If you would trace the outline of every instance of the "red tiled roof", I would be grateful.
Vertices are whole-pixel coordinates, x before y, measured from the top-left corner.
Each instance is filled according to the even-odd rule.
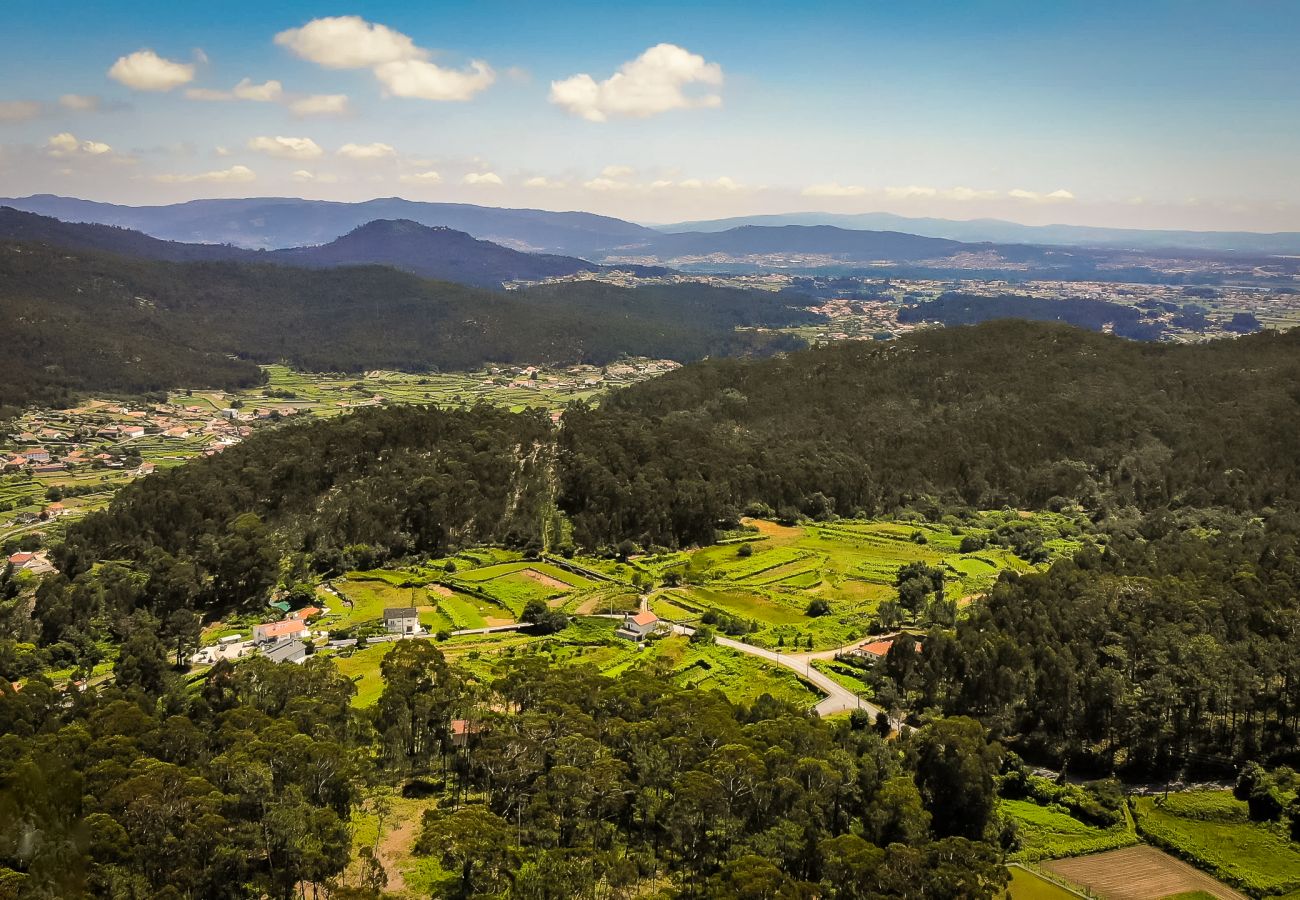
[[[629,617],[631,621],[638,625],[649,625],[658,622],[658,617],[653,612],[647,611],[643,611]]]
[[[307,629],[304,622],[294,619],[290,619],[257,626],[259,634],[269,637],[278,637],[295,634]]]

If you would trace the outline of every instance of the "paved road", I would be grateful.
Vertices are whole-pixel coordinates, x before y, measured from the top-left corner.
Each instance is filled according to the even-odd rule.
[[[818,715],[825,716],[857,709],[865,709],[873,717],[882,712],[880,708],[861,699],[854,693],[811,665],[812,660],[832,659],[838,651],[832,650],[809,653],[781,653],[720,636],[714,639],[717,644],[739,652],[758,657],[790,669],[802,680],[812,685],[827,696],[814,707]],[[674,632],[689,635],[695,632],[690,626],[674,625]],[[897,723],[891,719],[891,727],[897,730]]]

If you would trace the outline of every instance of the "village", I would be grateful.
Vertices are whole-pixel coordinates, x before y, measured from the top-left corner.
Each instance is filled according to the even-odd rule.
[[[43,572],[48,563],[39,549],[69,521],[106,505],[119,488],[133,480],[201,456],[217,454],[261,429],[300,417],[332,416],[364,407],[406,403],[451,406],[483,400],[518,410],[530,406],[548,408],[556,421],[568,401],[593,399],[610,388],[628,385],[679,368],[675,361],[628,358],[605,366],[579,365],[557,368],[529,365],[494,365],[474,373],[403,373],[373,370],[362,375],[300,373],[283,366],[265,366],[266,384],[240,392],[181,390],[150,401],[94,399],[70,409],[31,409],[4,425],[0,437],[0,544],[8,555],[28,553],[16,567]]]

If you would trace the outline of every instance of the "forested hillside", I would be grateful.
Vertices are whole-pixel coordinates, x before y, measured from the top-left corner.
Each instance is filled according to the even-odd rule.
[[[503,294],[423,279],[382,266],[354,267],[321,272],[264,264],[221,262],[182,264],[140,260],[33,244],[5,243],[0,246],[0,328],[7,337],[0,358],[0,407],[34,403],[57,404],[86,391],[133,393],[177,387],[243,386],[259,379],[255,363],[282,362],[313,371],[466,369],[488,362],[603,363],[629,354],[690,361],[704,356],[770,351],[800,344],[789,336],[734,332],[734,323],[793,324],[813,318],[795,300],[761,292],[732,291],[697,285],[658,287],[644,292],[605,285],[545,288],[532,292]]]
[[[1099,516],[1123,506],[1225,505],[1242,511],[1300,499],[1300,470],[1294,450],[1300,435],[1300,333],[1264,334],[1194,346],[1139,344],[1056,325],[999,321],[976,327],[928,330],[888,344],[845,344],[753,363],[712,360],[617,393],[596,409],[571,410],[561,436],[562,498],[580,541],[597,544],[629,535],[666,545],[708,541],[718,522],[734,520],[747,504],[760,503],[784,515],[873,515],[905,505],[1040,506],[1078,502]]]

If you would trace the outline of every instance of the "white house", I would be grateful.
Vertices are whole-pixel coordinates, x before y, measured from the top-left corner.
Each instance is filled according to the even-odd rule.
[[[386,608],[383,614],[386,630],[390,633],[401,635],[413,635],[421,633],[417,610],[411,606],[404,608]]]
[[[615,631],[616,635],[622,638],[639,642],[658,630],[660,623],[658,616],[648,610],[635,613],[627,613],[620,627]]]
[[[307,623],[293,618],[280,621],[255,625],[253,629],[253,639],[255,644],[275,643],[279,641],[306,637],[308,632]]]

